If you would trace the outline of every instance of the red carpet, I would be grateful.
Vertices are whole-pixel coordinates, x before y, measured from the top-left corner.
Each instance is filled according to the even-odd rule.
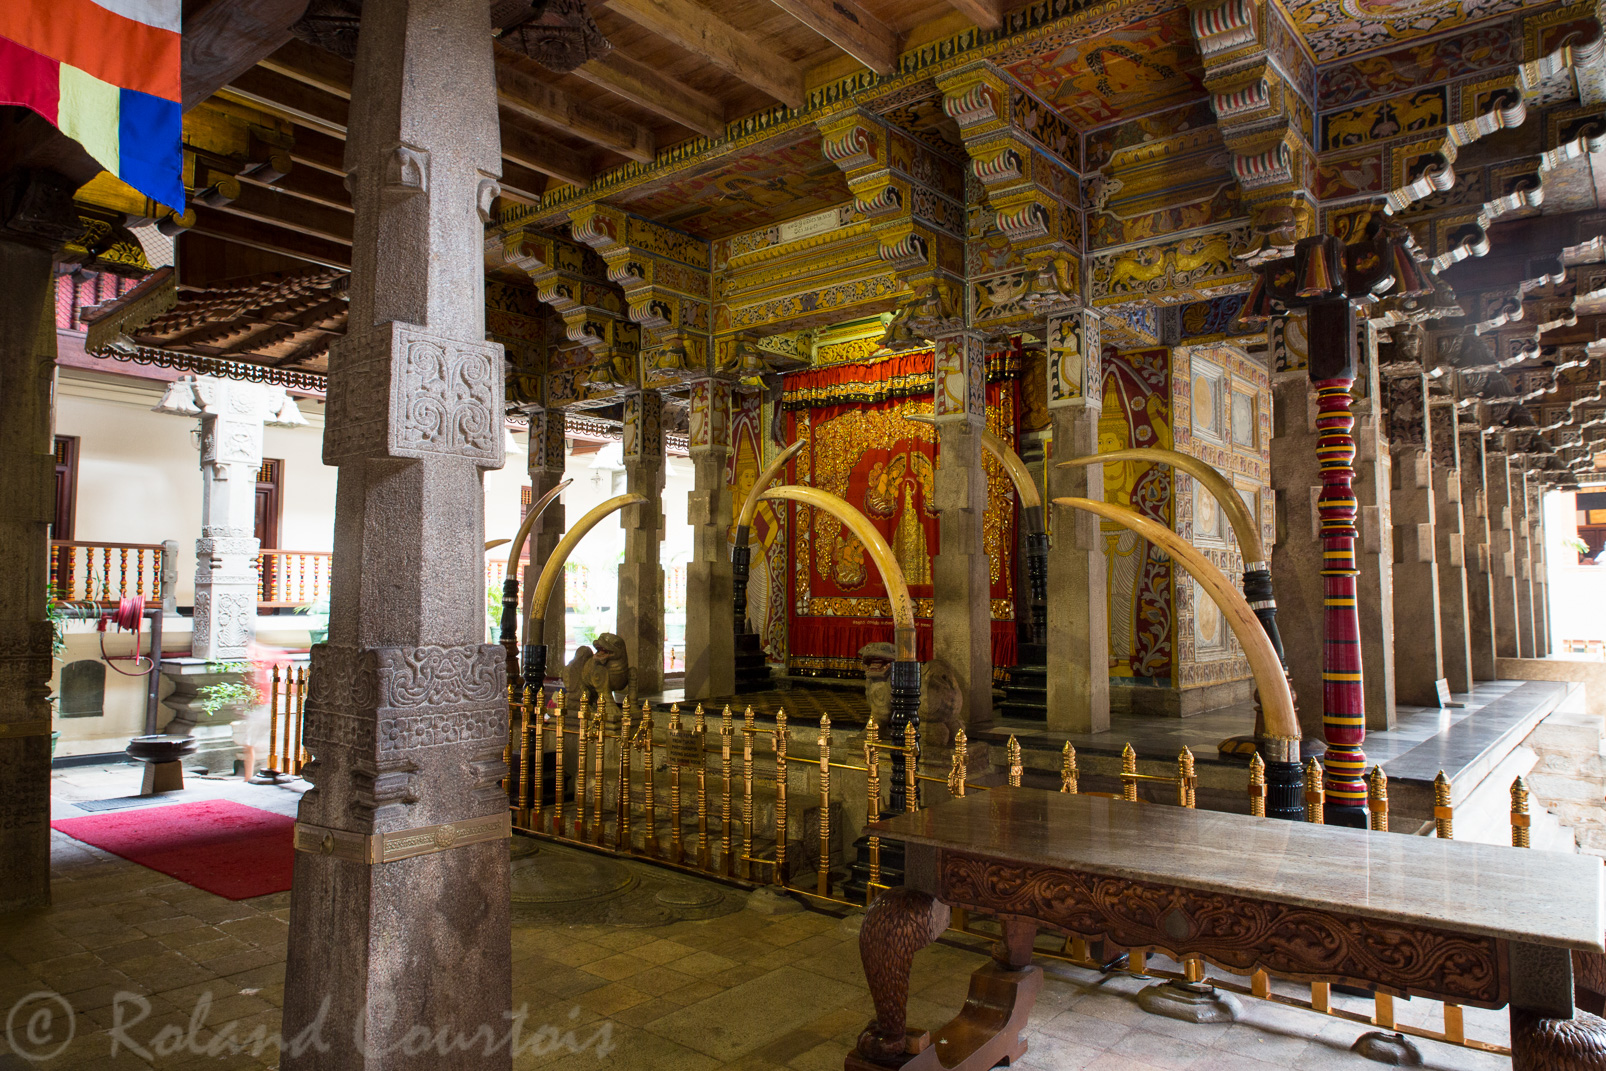
[[[293,818],[224,800],[209,800],[181,804],[137,809],[110,814],[52,821],[53,828],[81,841],[201,889],[235,901],[291,889]]]

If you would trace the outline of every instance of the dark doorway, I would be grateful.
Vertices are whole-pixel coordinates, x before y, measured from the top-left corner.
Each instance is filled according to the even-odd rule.
[[[76,490],[76,476],[79,441],[78,437],[58,436],[54,440],[55,482],[55,500],[51,538],[57,540],[72,540],[74,536]]]
[[[257,475],[255,522],[255,534],[261,549],[278,548],[279,539],[283,460],[278,459],[265,459]]]

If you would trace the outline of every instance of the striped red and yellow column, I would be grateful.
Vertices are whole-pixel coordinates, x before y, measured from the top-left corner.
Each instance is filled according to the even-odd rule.
[[[181,0],[0,0],[0,102],[30,108],[80,144],[99,165],[144,195],[176,211],[184,210],[182,139]]]
[[[1355,555],[1357,502],[1352,486],[1355,451],[1349,377],[1313,381],[1317,394],[1318,459],[1322,490],[1318,505],[1322,535],[1324,595],[1323,722],[1326,745],[1325,822],[1332,825],[1366,826],[1364,767],[1365,710],[1356,580],[1358,574]]]

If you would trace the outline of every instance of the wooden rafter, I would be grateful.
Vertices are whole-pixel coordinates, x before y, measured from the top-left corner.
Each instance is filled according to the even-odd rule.
[[[212,0],[208,3],[185,5],[191,9],[183,21],[181,46],[183,78],[183,108],[189,110],[246,71],[264,57],[290,39],[290,27],[304,12],[307,0]]]
[[[501,124],[501,149],[504,159],[552,176],[562,181],[583,187],[589,185],[593,173],[588,161],[578,159],[575,151],[537,132],[508,121],[505,115]]]
[[[948,0],[949,5],[983,29],[996,29],[1002,26],[1003,0]]]
[[[653,160],[654,143],[651,131],[629,120],[608,113],[605,109],[579,100],[512,65],[509,50],[498,45],[496,71],[499,103],[509,112],[533,120],[642,162]],[[293,40],[262,61],[260,67],[349,101],[353,70],[351,63],[320,48]]]
[[[724,107],[714,98],[667,79],[656,70],[615,50],[576,69],[571,73],[699,134],[715,138],[725,132]]]
[[[323,240],[350,246],[352,240],[353,216],[349,209],[341,210],[298,198],[289,194],[250,184],[241,184],[240,196],[225,204],[217,206],[218,211],[278,227]]]
[[[193,232],[227,242],[328,266],[350,270],[351,254],[349,246],[285,229],[258,221],[197,205]]]
[[[896,71],[900,37],[853,0],[771,0],[775,5],[815,31],[875,72],[890,75]]]
[[[608,8],[656,34],[701,57],[793,108],[801,108],[806,98],[802,70],[762,43],[730,25],[721,14],[692,0],[605,0]]]
[[[340,210],[351,211],[350,195],[341,178],[317,167],[299,167],[270,182],[261,181],[246,173],[241,176],[241,181],[288,193],[296,197]],[[292,161],[297,158],[292,151]]]

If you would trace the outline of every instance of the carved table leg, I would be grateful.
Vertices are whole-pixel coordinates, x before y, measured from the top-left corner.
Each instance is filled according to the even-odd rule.
[[[1574,955],[1563,949],[1526,945],[1512,941],[1510,949],[1512,1065],[1515,1071],[1606,1071],[1606,1021],[1588,1012],[1574,1013]],[[1588,979],[1594,981],[1594,972],[1589,972]]]
[[[845,1059],[845,1071],[876,1071],[881,1068],[899,1068],[903,1071],[983,1071],[1017,1061],[1027,1050],[1022,1035],[1042,982],[1042,970],[1030,964],[1037,924],[1028,920],[1004,918],[1002,939],[994,948],[992,960],[973,972],[966,1001],[959,1015],[933,1034],[909,1030],[905,1020],[909,972],[914,952],[936,938],[947,925],[949,909],[926,894],[900,887],[882,895],[867,912],[860,939],[861,955],[878,1015],[861,1036],[856,1050]],[[894,897],[889,909],[877,914],[877,908]]]
[[[929,895],[903,886],[886,891],[868,907],[859,937],[861,959],[877,1014],[861,1034],[855,1053],[850,1055],[846,1065],[850,1070],[870,1065],[900,1066],[912,1050],[906,1022],[909,976],[914,953],[934,941],[947,928],[950,916],[949,908]]]

